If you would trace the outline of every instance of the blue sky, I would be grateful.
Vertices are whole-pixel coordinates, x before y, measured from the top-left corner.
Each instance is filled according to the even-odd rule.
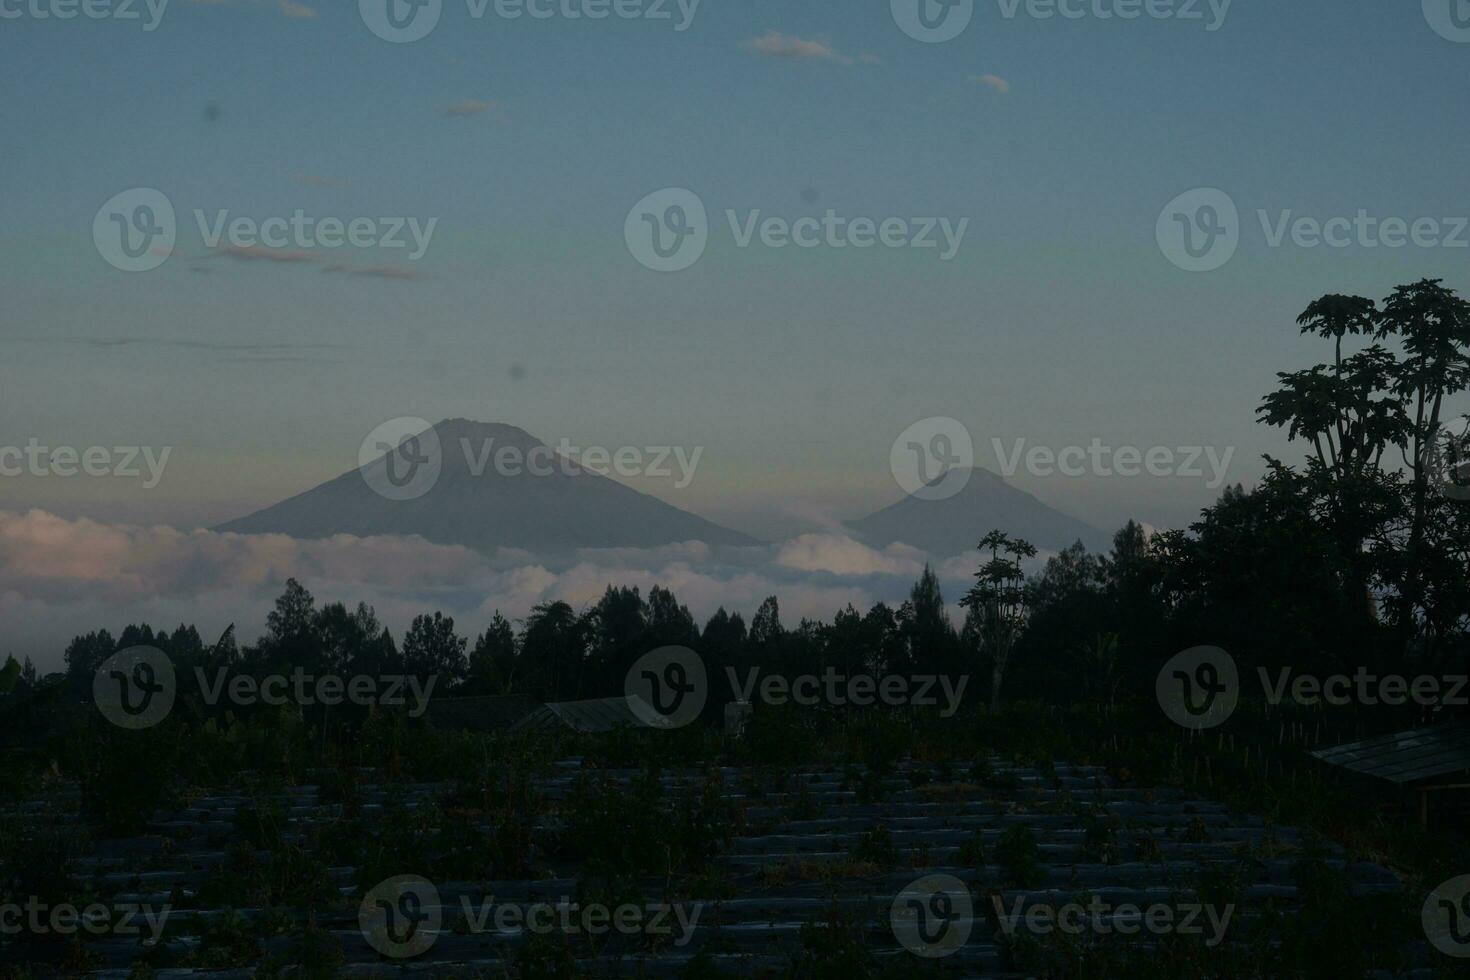
[[[1287,452],[1281,436],[1252,422],[1275,374],[1325,357],[1292,323],[1311,298],[1330,291],[1382,297],[1397,283],[1428,276],[1470,287],[1470,248],[1269,248],[1254,212],[1442,218],[1469,214],[1465,83],[1470,47],[1436,34],[1418,5],[1236,0],[1219,30],[1180,20],[1006,19],[997,2],[979,2],[969,30],[947,44],[919,44],[898,29],[886,3],[703,0],[686,32],[667,22],[473,19],[453,0],[428,38],[399,46],[373,36],[352,4],[172,0],[155,31],[116,21],[0,19],[6,221],[0,228],[1,443],[174,446],[168,479],[150,492],[108,481],[0,480],[0,510],[40,506],[61,514],[191,525],[234,518],[351,468],[364,435],[387,417],[465,417],[514,423],[553,443],[705,446],[699,480],[665,500],[762,535],[786,533],[813,511],[854,517],[898,496],[886,464],[895,435],[928,415],[962,419],[987,457],[990,442],[1236,447],[1231,480],[1254,480],[1261,452]],[[413,279],[323,274],[320,264],[211,258],[193,225],[193,212],[438,219]],[[738,249],[723,226],[725,209],[794,218],[830,209],[845,216],[969,218],[964,246],[950,263],[920,250]],[[1197,480],[1022,478],[1017,483],[1095,523],[1183,524],[1216,494]],[[623,220],[640,197],[664,187],[691,188],[715,223],[704,258],[677,275],[643,269],[623,245]],[[1224,268],[1194,275],[1171,266],[1155,243],[1155,221],[1168,200],[1196,186],[1225,189],[1244,217],[1240,250]],[[102,202],[134,186],[162,190],[181,216],[178,249],[158,270],[124,274],[100,259],[90,231]],[[331,258],[359,271],[406,265],[401,254],[345,249]]]

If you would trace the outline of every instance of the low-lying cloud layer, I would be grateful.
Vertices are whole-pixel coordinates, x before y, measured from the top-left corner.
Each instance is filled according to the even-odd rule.
[[[767,595],[779,596],[784,623],[792,628],[804,617],[827,620],[849,603],[863,611],[877,601],[901,602],[922,570],[925,555],[900,544],[877,550],[837,533],[808,534],[777,545],[720,550],[695,541],[653,549],[590,549],[554,562],[508,548],[491,557],[462,547],[437,545],[416,537],[335,537],[319,540],[103,523],[32,510],[25,513],[0,511],[0,652],[31,656],[43,671],[59,669],[65,644],[76,634],[106,627],[116,635],[126,624],[147,622],[157,628],[192,622],[208,637],[234,622],[242,639],[253,640],[264,628],[266,615],[289,577],[297,578],[322,602],[372,603],[384,623],[399,637],[414,615],[440,610],[455,618],[460,635],[472,635],[484,629],[496,609],[515,620],[539,603],[563,599],[579,611],[595,602],[609,584],[670,588],[701,623],[720,606],[750,616]],[[937,566],[948,600],[955,602],[969,582],[974,562],[966,556]]]

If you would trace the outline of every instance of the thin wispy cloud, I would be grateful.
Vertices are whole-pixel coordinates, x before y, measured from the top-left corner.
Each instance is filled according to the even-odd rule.
[[[291,19],[315,19],[318,15],[316,10],[296,0],[278,0],[278,6],[281,12]]]
[[[744,42],[743,47],[766,58],[789,60],[820,61],[850,65],[854,63],[855,59],[840,52],[824,37],[807,39],[770,30],[763,35]],[[865,53],[857,59],[865,63],[878,63],[877,56]]]
[[[323,273],[344,274],[352,277],[365,278],[372,278],[401,281],[421,281],[433,278],[428,274],[417,269],[400,266],[380,265],[356,267],[338,264],[323,267]]]
[[[464,117],[478,115],[493,111],[499,107],[499,102],[470,99],[464,99],[446,108],[444,114],[451,117]]]
[[[281,264],[290,264],[309,263],[321,261],[321,257],[309,251],[296,249],[273,248],[265,246],[228,244],[214,250],[214,256],[228,258],[240,261],[262,261]]]

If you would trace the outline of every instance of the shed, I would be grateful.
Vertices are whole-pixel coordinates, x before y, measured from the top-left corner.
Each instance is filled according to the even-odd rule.
[[[659,724],[662,719],[648,704],[635,696],[630,695],[621,697],[544,704],[513,726],[515,731],[541,731],[564,727],[580,733],[601,733],[611,731],[620,726],[645,727],[669,727],[667,723]]]
[[[1470,789],[1470,724],[1451,723],[1384,735],[1313,751],[1312,755],[1327,764],[1369,779],[1388,783],[1402,791],[1417,793],[1419,822],[1427,826],[1429,811],[1429,794],[1434,792]]]

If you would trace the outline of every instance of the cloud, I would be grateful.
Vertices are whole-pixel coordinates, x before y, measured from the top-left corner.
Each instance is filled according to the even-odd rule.
[[[278,0],[278,7],[283,14],[292,19],[315,19],[318,15],[316,10],[296,0]]]
[[[23,513],[0,511],[0,621],[8,624],[4,643],[19,656],[31,655],[44,670],[58,669],[61,651],[72,635],[104,627],[116,633],[126,624],[147,621],[156,627],[190,623],[214,635],[234,621],[247,641],[261,634],[267,613],[289,577],[298,578],[321,602],[369,602],[385,623],[399,636],[415,616],[438,609],[455,618],[461,636],[482,631],[496,610],[513,619],[525,617],[536,604],[562,599],[579,611],[595,603],[609,584],[670,588],[701,622],[721,607],[750,616],[766,596],[777,595],[788,627],[805,617],[827,620],[848,604],[864,611],[880,600],[894,605],[904,600],[923,566],[923,555],[900,544],[878,551],[837,534],[813,534],[779,545],[716,549],[697,541],[649,549],[587,549],[558,562],[507,549],[490,556],[463,547],[434,544],[417,537],[334,537],[320,540],[105,523],[33,510]],[[967,558],[937,568],[951,602],[966,588],[975,562]]]
[[[452,117],[462,117],[482,114],[499,108],[499,102],[470,99],[465,99],[447,107],[444,111],[445,115]]]
[[[265,261],[273,263],[286,264],[308,263],[321,261],[320,256],[307,250],[278,248],[255,245],[248,245],[227,244],[216,249],[212,255],[243,261]]]
[[[323,273],[345,274],[352,277],[385,279],[400,281],[422,281],[432,278],[430,275],[413,268],[399,266],[377,265],[356,267],[338,264],[323,267]]]
[[[973,81],[979,84],[987,87],[1000,94],[1005,94],[1010,92],[1010,84],[1004,79],[998,76],[991,74],[973,76]]]
[[[325,256],[309,250],[276,248],[256,245],[247,246],[230,244],[222,246],[215,250],[213,255],[247,262],[263,262],[286,265],[319,263],[325,261]],[[358,278],[372,278],[399,281],[420,281],[432,278],[429,274],[413,268],[380,264],[359,266],[340,263],[333,263],[320,268],[323,273],[340,274]]]
[[[798,60],[826,61],[844,64],[852,64],[853,60],[835,50],[826,39],[807,39],[768,30],[764,35],[744,42],[744,47],[765,57]]]
[[[827,572],[838,576],[899,575],[917,577],[922,571],[923,565],[904,550],[880,552],[849,538],[833,534],[805,534],[779,546],[775,559],[776,564],[795,570],[813,572]]]

